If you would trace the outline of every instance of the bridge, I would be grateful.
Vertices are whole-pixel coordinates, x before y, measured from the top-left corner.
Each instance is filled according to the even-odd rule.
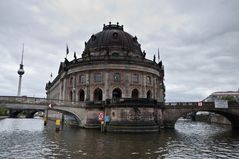
[[[229,102],[228,104],[228,108],[216,108],[214,102],[173,102],[175,103],[165,103],[165,106],[162,107],[162,112],[163,120],[162,118],[163,125],[167,128],[173,128],[177,120],[181,117],[189,113],[193,112],[204,111],[211,112],[222,115],[230,121],[232,125],[232,128],[239,129],[239,103]]]
[[[203,111],[213,112],[221,115],[227,118],[231,123],[233,128],[239,129],[239,103],[234,103],[228,102],[228,108],[219,108],[215,107],[215,102],[167,102],[163,103],[159,102],[155,102],[154,100],[149,101],[145,99],[120,99],[116,101],[110,100],[99,102],[73,102],[40,98],[21,96],[23,97],[15,96],[0,96],[0,107],[9,109],[16,113],[15,115],[21,111],[28,110],[32,113],[28,116],[31,117],[38,111],[51,111],[60,112],[64,114],[69,114],[74,116],[77,122],[80,127],[89,128],[95,128],[100,126],[98,119],[98,114],[101,112],[110,117],[110,121],[108,124],[112,131],[116,131],[122,128],[123,123],[126,132],[130,128],[125,128],[127,126],[137,125],[137,130],[141,128],[147,131],[154,131],[160,128],[174,128],[176,121],[181,117],[188,113],[194,112]],[[147,126],[150,125],[150,128]]]
[[[79,126],[83,126],[80,123],[85,120],[84,119],[84,115],[82,113],[84,112],[86,105],[84,102],[72,102],[60,100],[49,99],[43,98],[39,98],[23,96],[0,96],[0,108],[5,108],[10,110],[9,116],[15,118],[23,111],[28,111],[27,118],[33,118],[35,113],[41,111],[45,112],[49,110],[53,110],[61,113],[74,115],[79,124]]]

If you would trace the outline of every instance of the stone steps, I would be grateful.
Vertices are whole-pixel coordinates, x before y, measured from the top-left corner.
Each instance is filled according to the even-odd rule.
[[[150,125],[111,125],[111,124],[107,126],[107,132],[158,132],[159,130],[159,125],[154,124]]]

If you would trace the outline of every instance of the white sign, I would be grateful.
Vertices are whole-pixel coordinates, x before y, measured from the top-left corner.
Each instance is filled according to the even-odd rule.
[[[198,102],[198,106],[202,107],[200,106],[202,106],[202,102]]]
[[[228,108],[228,101],[226,100],[215,100],[214,103],[215,104],[215,108]]]
[[[105,113],[101,112],[99,113],[98,114],[98,120],[100,121],[104,120],[104,114]]]

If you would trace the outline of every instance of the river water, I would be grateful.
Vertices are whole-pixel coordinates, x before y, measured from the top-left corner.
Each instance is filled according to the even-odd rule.
[[[56,158],[63,159],[67,158],[84,159],[137,159],[174,158],[196,158],[200,159],[211,158],[239,158],[239,131],[232,131],[230,126],[223,126],[212,124],[208,124],[201,122],[193,122],[186,120],[182,120],[178,121],[174,130],[162,130],[158,133],[101,133],[100,130],[94,130],[66,127],[60,132],[55,132],[55,127],[53,123],[49,123],[46,128],[43,125],[43,120],[39,118],[40,119],[4,119],[0,120],[0,158],[19,159],[28,159]]]

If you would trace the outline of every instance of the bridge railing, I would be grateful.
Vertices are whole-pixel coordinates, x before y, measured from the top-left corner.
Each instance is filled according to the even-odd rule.
[[[165,102],[165,106],[180,106],[184,105],[193,106],[197,106],[198,104],[198,102]]]
[[[198,106],[201,107],[199,106],[205,107],[214,106],[214,102],[165,102],[165,106],[195,106],[193,107]]]
[[[147,105],[147,104],[154,103],[154,104],[158,103],[159,105],[167,107],[168,106],[186,106],[199,107],[197,106],[206,107],[213,107],[215,106],[214,102],[167,102],[161,103],[154,100],[153,99],[150,103],[148,100],[144,99],[139,99],[137,100],[133,99],[123,98],[118,101],[111,100],[110,102],[109,100],[98,102],[75,102],[63,100],[53,99],[39,98],[23,96],[0,96],[0,104],[9,103],[18,104],[24,104],[41,105],[45,105],[51,107],[57,106],[72,107],[77,107],[96,106],[102,106],[108,103],[108,104],[111,103],[111,104],[118,103],[124,104],[125,103],[130,104],[128,103],[133,103],[134,105],[138,103],[143,103]],[[232,102],[228,102],[228,106],[231,107],[239,107],[239,103]]]
[[[23,96],[0,96],[0,104],[8,103],[21,104],[26,104],[39,105],[46,105],[50,107],[59,106],[77,107],[84,107],[86,104],[83,102],[74,102],[62,100],[53,99],[39,98]]]
[[[204,108],[202,107],[215,107],[215,103],[213,102],[165,102],[165,107],[170,106],[176,106],[174,107],[181,106],[189,106],[200,107]],[[228,108],[239,108],[239,104],[238,102],[228,101]]]

